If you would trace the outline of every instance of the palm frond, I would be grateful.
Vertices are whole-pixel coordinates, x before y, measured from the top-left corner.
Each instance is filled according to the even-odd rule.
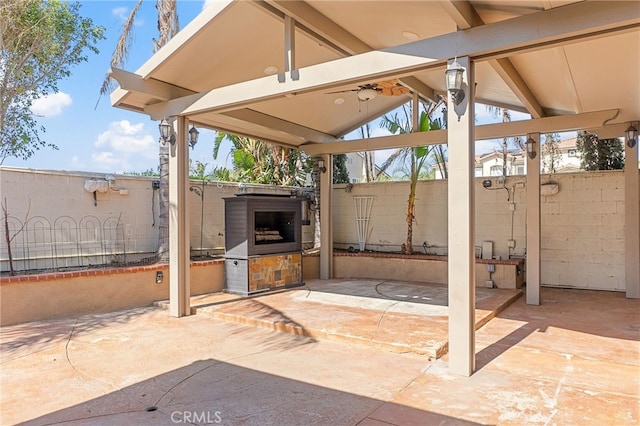
[[[132,33],[136,16],[139,9],[142,4],[143,0],[138,0],[138,1],[126,20],[123,25],[122,32],[119,38],[111,58],[111,67],[122,68],[128,57],[130,48],[133,40]],[[98,100],[96,103],[96,108],[100,100],[100,97],[109,93],[116,87],[113,80],[108,73],[107,73],[101,87]]]

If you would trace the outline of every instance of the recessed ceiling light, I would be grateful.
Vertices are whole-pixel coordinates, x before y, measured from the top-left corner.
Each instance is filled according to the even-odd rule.
[[[344,103],[345,102],[345,98],[341,97],[339,97],[334,100],[334,104],[339,105]]]
[[[402,34],[403,37],[410,40],[417,40],[419,37],[420,36],[416,33],[408,31],[403,31]]]
[[[264,69],[264,73],[267,75],[273,75],[277,73],[278,72],[278,68],[272,64]]]

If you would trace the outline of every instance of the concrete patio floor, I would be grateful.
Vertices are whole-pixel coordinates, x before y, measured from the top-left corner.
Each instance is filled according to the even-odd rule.
[[[359,280],[355,281],[311,281],[306,287],[250,298],[220,295],[193,298],[197,315],[179,319],[169,317],[166,310],[155,307],[10,326],[1,328],[0,424],[141,424],[312,425],[539,424],[574,424],[597,425],[638,424],[640,407],[640,301],[626,299],[623,293],[542,288],[542,306],[527,306],[521,296],[491,320],[493,307],[484,304],[503,291],[478,289],[478,305],[476,321],[489,321],[476,332],[477,372],[470,378],[448,374],[446,354],[437,360],[419,344],[430,323],[438,330],[441,313],[446,313],[441,287]],[[416,340],[404,337],[418,332]]]

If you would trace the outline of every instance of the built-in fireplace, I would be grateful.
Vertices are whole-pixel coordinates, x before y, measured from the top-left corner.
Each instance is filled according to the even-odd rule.
[[[302,284],[302,257],[301,200],[293,197],[255,194],[240,194],[234,197],[225,198],[225,244],[226,290],[233,293],[248,294]]]

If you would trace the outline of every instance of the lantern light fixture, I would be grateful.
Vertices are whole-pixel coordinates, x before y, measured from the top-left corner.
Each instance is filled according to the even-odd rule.
[[[533,138],[529,137],[526,142],[526,150],[528,157],[532,160],[536,157],[537,153],[535,149],[536,142]]]
[[[447,89],[451,95],[451,99],[454,105],[458,105],[464,100],[465,96],[463,85],[463,77],[465,69],[457,60],[455,57],[454,60],[447,68],[445,72],[446,78],[446,85]]]
[[[190,145],[193,150],[198,141],[199,131],[192,125],[191,129],[189,131],[189,145]]]
[[[630,148],[634,148],[635,147],[637,143],[638,133],[638,129],[632,124],[630,124],[628,128],[625,131],[626,142],[628,147]]]
[[[323,173],[326,173],[327,169],[324,163],[324,160],[320,159],[317,162],[318,169]]]
[[[171,125],[165,118],[159,123],[159,128],[161,139],[163,145],[169,142],[172,146],[175,142],[175,136]]]

